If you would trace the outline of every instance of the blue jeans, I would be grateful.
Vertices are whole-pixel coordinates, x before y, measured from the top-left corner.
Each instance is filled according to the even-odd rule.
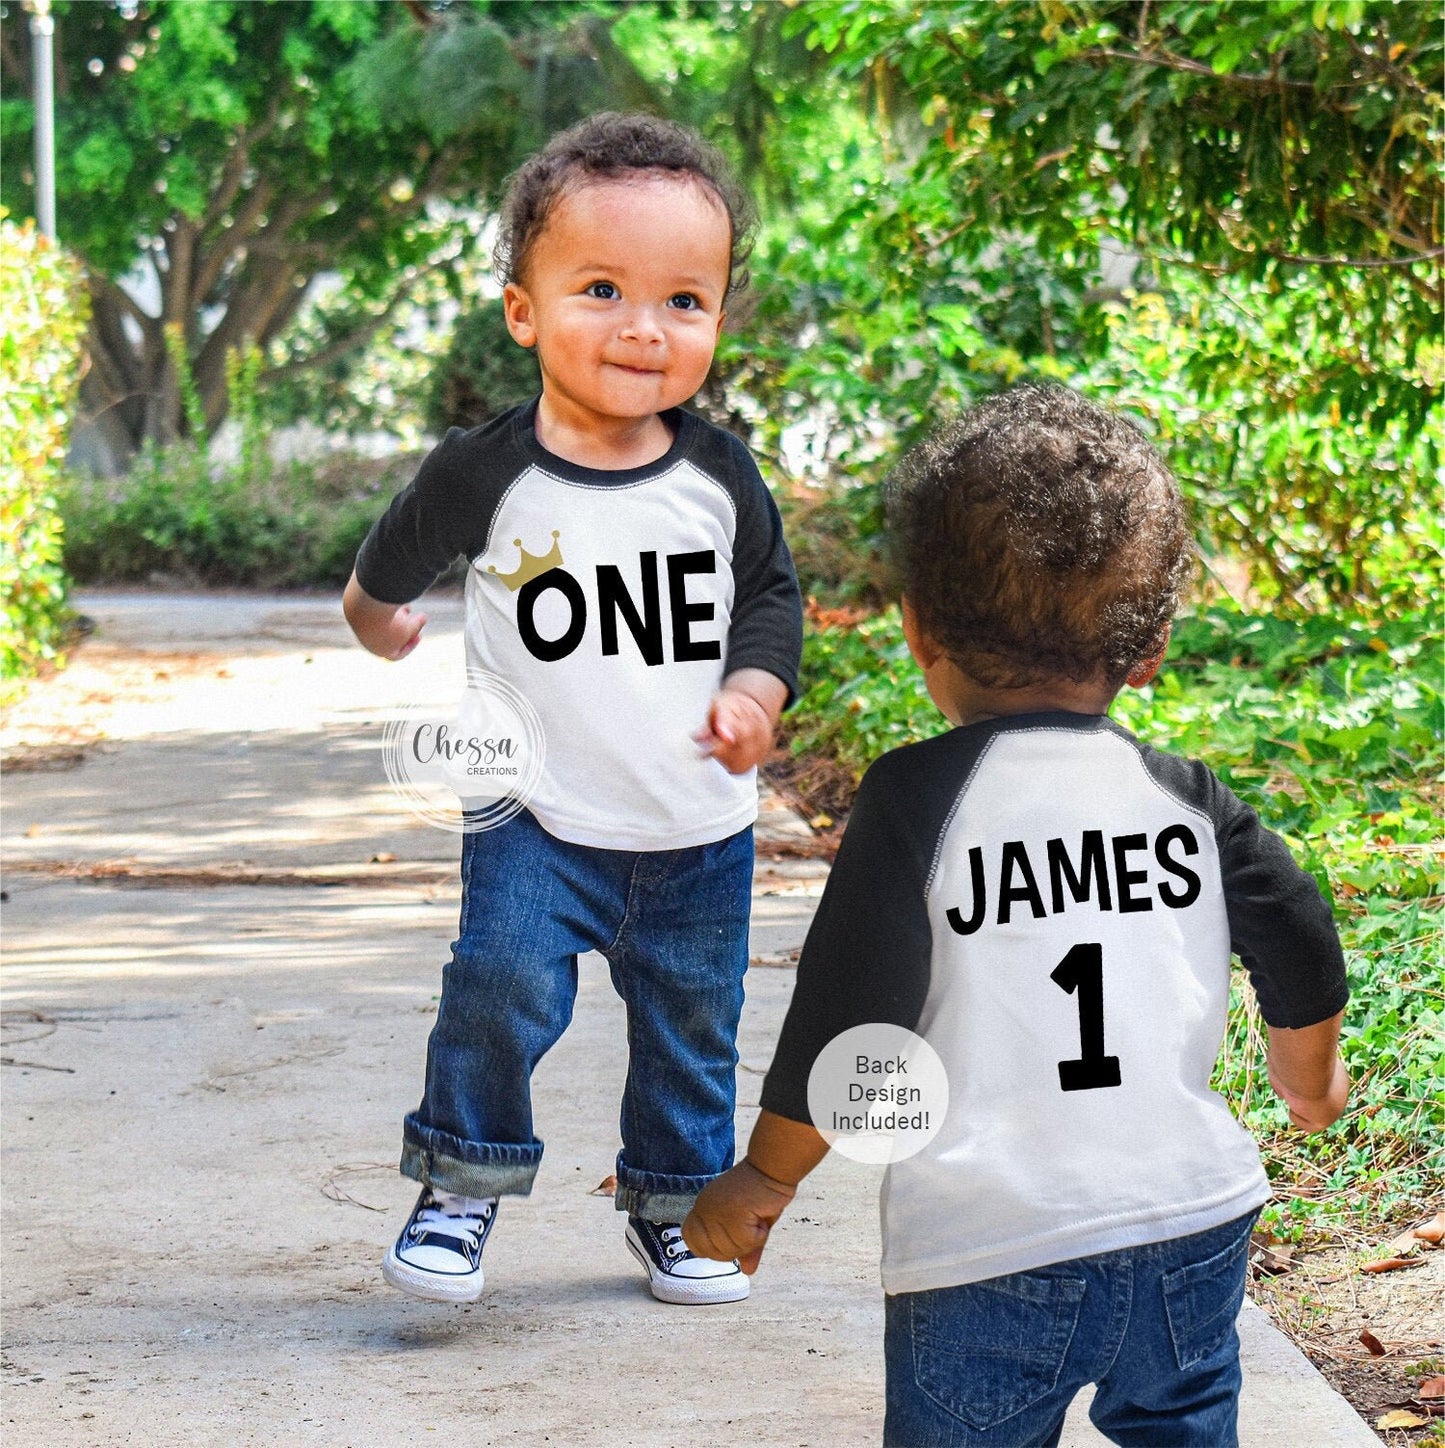
[[[1059,1442],[1067,1406],[1082,1386],[1097,1383],[1089,1418],[1111,1442],[1143,1448],[1235,1448],[1240,1369],[1236,1319],[1244,1297],[1249,1242],[1257,1211],[1218,1227],[1183,1237],[1083,1258],[963,1286],[891,1296],[886,1299],[886,1414],[883,1439],[888,1448],[1050,1448]]]
[[[621,1108],[622,1149],[617,1160],[617,1207],[655,1221],[681,1221],[701,1188],[733,1163],[736,1041],[747,964],[753,854],[751,827],[716,843],[676,850],[636,852],[597,849],[558,841],[525,810],[498,828],[463,835],[461,934],[444,969],[438,1017],[429,1039],[423,1101],[404,1121],[401,1172],[443,1190],[475,1196],[529,1193],[544,1149],[533,1128],[530,1080],[534,1067],[570,1023],[577,987],[577,955],[590,950],[602,952],[627,1011],[629,1063]]]

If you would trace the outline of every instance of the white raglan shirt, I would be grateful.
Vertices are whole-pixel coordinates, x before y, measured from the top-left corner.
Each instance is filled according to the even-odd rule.
[[[691,413],[667,414],[677,436],[667,455],[647,467],[609,472],[580,467],[547,453],[535,439],[533,403],[469,433],[450,432],[369,535],[357,560],[358,581],[369,595],[387,602],[411,602],[458,553],[467,557],[465,646],[468,666],[498,674],[524,693],[543,723],[545,767],[527,806],[550,834],[573,843],[628,851],[683,848],[723,839],[752,823],[758,810],[755,774],[731,775],[691,738],[706,724],[710,700],[726,674],[743,667],[763,667],[795,691],[802,629],[798,590],[775,507],[744,445]]]
[[[917,1030],[941,1056],[951,1089],[943,1126],[925,1150],[888,1168],[882,1196],[884,1289],[893,1294],[946,1287],[1205,1230],[1257,1208],[1270,1193],[1254,1142],[1208,1083],[1225,1030],[1231,950],[1241,954],[1270,1025],[1296,1027],[1329,1018],[1345,1004],[1343,960],[1327,902],[1277,838],[1201,764],[1155,752],[1103,717],[1055,713],[984,722],[884,756],[866,776],[800,962],[797,988],[763,1092],[762,1106],[796,1120],[810,1120],[805,1091],[812,1060],[835,1034],[880,1020]]]

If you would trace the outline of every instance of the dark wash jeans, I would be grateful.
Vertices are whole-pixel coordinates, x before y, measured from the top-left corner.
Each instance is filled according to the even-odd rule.
[[[1059,1442],[1067,1406],[1081,1387],[1098,1384],[1089,1415],[1095,1426],[1114,1443],[1142,1448],[1235,1448],[1240,1372],[1236,1320],[1244,1297],[1249,1242],[1257,1211],[1202,1233],[1079,1259],[963,1286],[890,1296],[886,1300],[886,1448],[1050,1448]]]
[[[733,1163],[736,1041],[747,964],[753,854],[752,828],[702,847],[646,852],[602,850],[559,841],[524,810],[500,827],[463,836],[461,934],[444,969],[438,1018],[429,1038],[424,1098],[404,1123],[401,1172],[443,1190],[475,1196],[529,1193],[544,1149],[533,1128],[529,1081],[534,1067],[569,1024],[577,991],[577,954],[596,949],[608,959],[614,986],[627,1006],[629,1064],[621,1107],[617,1208],[658,1221],[681,1221],[701,1188]]]

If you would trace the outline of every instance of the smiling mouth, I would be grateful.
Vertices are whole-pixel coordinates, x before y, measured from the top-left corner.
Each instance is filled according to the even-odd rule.
[[[639,367],[618,363],[611,363],[610,365],[619,370],[638,376],[647,376],[660,375],[661,369]]]

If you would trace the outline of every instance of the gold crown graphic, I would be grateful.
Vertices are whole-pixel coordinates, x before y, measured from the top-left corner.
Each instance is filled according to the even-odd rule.
[[[489,565],[489,572],[496,574],[511,592],[515,592],[533,579],[556,567],[560,567],[563,562],[559,541],[559,530],[552,530],[553,542],[549,552],[543,555],[530,554],[523,546],[520,538],[514,540],[514,545],[519,549],[521,562],[517,570],[511,573],[502,573],[493,565]]]

